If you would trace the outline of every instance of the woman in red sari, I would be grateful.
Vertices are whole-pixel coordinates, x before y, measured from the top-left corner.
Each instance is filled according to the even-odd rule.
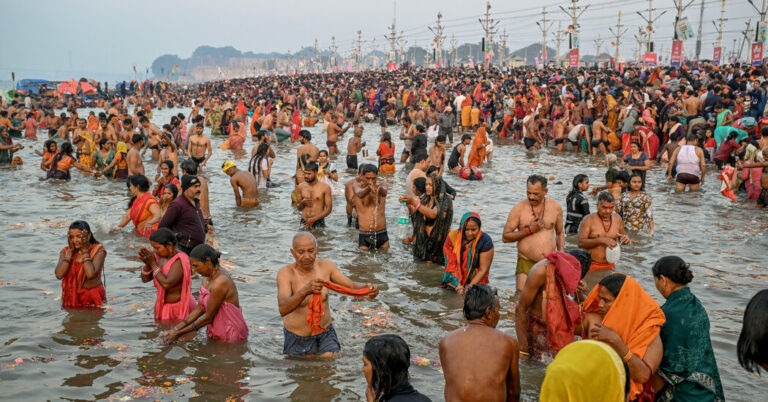
[[[130,222],[134,223],[136,233],[147,239],[157,228],[159,222],[162,217],[162,213],[157,200],[149,191],[149,181],[144,175],[134,175],[127,178],[127,183],[129,190],[133,196],[130,201],[128,210],[117,227],[112,229],[110,232],[114,232],[125,226]]]
[[[106,299],[104,287],[101,280],[106,253],[102,245],[95,239],[87,222],[83,221],[75,221],[70,226],[68,232],[68,246],[62,249],[55,271],[56,278],[62,280],[62,308],[92,308],[101,306]]]
[[[149,237],[154,253],[143,246],[139,251],[139,257],[145,264],[141,272],[142,282],[153,281],[157,291],[157,296],[155,304],[155,319],[159,321],[170,321],[177,322],[186,318],[195,308],[197,304],[191,292],[191,267],[188,255],[177,250],[177,240],[175,234],[167,228],[160,228]]]

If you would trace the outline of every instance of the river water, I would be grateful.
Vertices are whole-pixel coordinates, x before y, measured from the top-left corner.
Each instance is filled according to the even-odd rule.
[[[20,152],[26,163],[23,168],[0,171],[0,217],[0,256],[3,268],[0,283],[0,308],[5,318],[0,333],[0,391],[6,400],[174,399],[222,399],[320,401],[365,399],[365,381],[361,373],[363,344],[372,334],[392,332],[402,336],[412,348],[412,385],[436,401],[443,400],[444,382],[436,349],[441,336],[463,324],[461,297],[438,287],[443,273],[439,266],[415,262],[406,249],[395,241],[389,251],[359,252],[356,231],[346,227],[343,193],[336,193],[327,228],[318,232],[320,257],[332,259],[353,281],[378,283],[383,290],[373,302],[334,294],[329,298],[342,348],[341,358],[328,363],[282,356],[282,321],[276,304],[276,272],[292,259],[288,248],[300,218],[289,201],[296,150],[289,145],[279,145],[272,178],[281,185],[261,195],[261,205],[250,210],[236,209],[228,177],[217,168],[232,157],[241,169],[247,168],[248,156],[217,150],[222,138],[213,138],[215,153],[203,175],[209,181],[211,210],[225,265],[235,277],[250,335],[247,344],[230,346],[207,340],[203,332],[185,342],[166,347],[157,338],[163,328],[153,321],[154,286],[140,282],[137,249],[147,243],[127,228],[114,235],[107,234],[125,212],[128,195],[124,184],[83,176],[78,170],[70,183],[45,182],[38,158],[29,147]],[[768,244],[765,212],[754,210],[754,204],[734,203],[718,194],[719,183],[710,172],[703,194],[675,194],[658,167],[649,172],[649,193],[653,199],[656,227],[654,237],[632,234],[633,245],[624,247],[619,269],[635,277],[658,302],[664,302],[654,287],[650,269],[657,258],[675,253],[691,264],[695,277],[691,287],[710,313],[712,340],[728,400],[759,400],[768,388],[768,378],[748,374],[739,366],[735,352],[743,311],[750,297],[767,286],[768,270],[763,260]],[[501,243],[501,233],[510,208],[525,196],[525,177],[535,172],[551,178],[549,196],[563,203],[574,174],[587,173],[592,184],[603,184],[604,171],[600,160],[549,151],[528,154],[518,145],[496,144],[493,162],[485,169],[484,182],[467,182],[449,174],[446,179],[460,193],[454,203],[454,227],[465,210],[477,211],[497,246],[489,280],[502,295],[501,330],[514,335],[516,246]],[[66,245],[66,227],[76,219],[86,219],[108,252],[106,269],[107,308],[96,311],[64,311],[60,305],[60,284],[53,273],[59,250]],[[522,399],[536,400],[545,369],[545,361],[521,363]],[[390,238],[394,240],[398,208],[396,197],[403,194],[406,171],[399,163],[395,175],[386,179],[390,186],[387,208]],[[372,156],[378,144],[379,126],[366,123],[363,137]],[[153,121],[158,126],[168,122],[171,115],[190,109],[155,110]],[[325,143],[320,124],[311,129],[316,144]],[[351,179],[340,156],[340,183]],[[576,237],[569,237],[565,248],[576,247]],[[155,164],[145,160],[147,172],[154,172]],[[39,149],[43,142],[25,142]],[[193,279],[195,293],[201,281]],[[346,150],[346,137],[338,147]],[[403,143],[396,141],[398,156]],[[593,212],[595,198],[589,198]]]

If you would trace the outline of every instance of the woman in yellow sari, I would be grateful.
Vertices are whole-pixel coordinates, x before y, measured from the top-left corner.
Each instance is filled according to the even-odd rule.
[[[94,161],[92,155],[97,149],[94,141],[91,132],[86,130],[80,130],[78,136],[84,140],[78,141],[78,162],[83,165],[89,168],[94,166]]]

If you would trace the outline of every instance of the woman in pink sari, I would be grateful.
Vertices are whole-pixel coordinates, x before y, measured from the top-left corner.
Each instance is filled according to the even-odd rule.
[[[222,144],[221,149],[241,150],[243,149],[243,145],[246,139],[246,126],[237,120],[240,120],[240,116],[238,116],[236,121],[230,123],[229,130],[229,139]]]
[[[171,330],[161,334],[165,342],[169,343],[173,342],[183,335],[207,326],[207,334],[209,338],[224,342],[233,343],[247,339],[249,331],[244,319],[240,305],[237,289],[228,272],[219,266],[218,251],[205,244],[200,244],[193,249],[190,254],[190,261],[192,268],[203,276],[203,280],[199,295],[199,303],[189,316]]]
[[[22,125],[23,128],[25,128],[25,138],[30,139],[37,139],[36,132],[37,132],[38,124],[34,113],[31,112],[27,114],[26,119]]]
[[[191,266],[187,255],[177,250],[177,240],[175,234],[167,228],[160,228],[149,237],[154,253],[143,246],[139,251],[139,257],[146,264],[141,273],[141,278],[143,282],[153,281],[157,291],[157,296],[155,306],[155,319],[159,321],[170,321],[177,322],[182,320],[188,316],[190,312],[194,310],[197,304],[191,292]]]

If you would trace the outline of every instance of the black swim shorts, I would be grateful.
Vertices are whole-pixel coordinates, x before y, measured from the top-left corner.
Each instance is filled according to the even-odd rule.
[[[528,149],[529,149],[535,146],[537,142],[535,139],[527,138],[528,137],[524,138],[523,139],[525,148]]]
[[[358,243],[359,247],[366,247],[371,250],[380,248],[389,241],[388,236],[386,229],[376,232],[359,231],[359,241]]]

